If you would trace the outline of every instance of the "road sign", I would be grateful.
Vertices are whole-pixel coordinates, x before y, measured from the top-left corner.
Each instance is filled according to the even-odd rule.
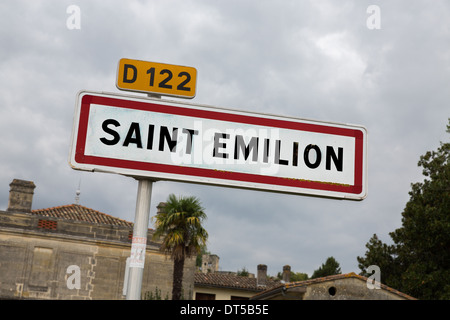
[[[117,73],[116,84],[117,88],[122,90],[157,94],[159,95],[172,96],[191,99],[195,97],[196,89],[196,82],[197,72],[195,68],[191,67],[182,66],[137,60],[126,59],[124,58],[119,61]]]
[[[168,180],[296,194],[356,200],[364,199],[367,192],[367,130],[361,126],[323,122],[219,108],[164,100],[93,92],[79,92],[77,99],[71,150],[69,162],[74,169],[107,172],[163,180]]]

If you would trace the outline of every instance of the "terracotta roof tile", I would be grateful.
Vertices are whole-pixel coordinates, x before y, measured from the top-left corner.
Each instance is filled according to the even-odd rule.
[[[194,277],[194,281],[196,285],[219,287],[227,288],[240,289],[248,290],[257,292],[262,291],[276,286],[281,282],[267,279],[267,286],[257,286],[257,279],[243,276],[238,276],[233,274],[223,273],[210,273],[206,274],[197,272]]]
[[[254,298],[265,293],[278,288],[285,287],[286,289],[290,288],[301,287],[306,287],[311,284],[320,283],[342,279],[349,278],[356,278],[366,282],[368,278],[357,274],[353,272],[349,272],[351,273],[333,275],[324,277],[294,282],[286,283],[278,283],[278,285],[271,288],[266,288],[266,290],[257,294],[252,298]],[[385,290],[386,290],[410,300],[415,300],[415,298],[408,295],[385,285],[379,282],[380,287]]]
[[[67,205],[43,209],[33,210],[30,212],[33,214],[49,217],[59,218],[67,220],[88,222],[90,223],[111,225],[120,226],[133,227],[133,223],[112,216],[77,204],[70,204],[72,205]]]

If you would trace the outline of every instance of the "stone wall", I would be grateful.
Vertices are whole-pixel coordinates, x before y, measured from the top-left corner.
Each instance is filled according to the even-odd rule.
[[[125,299],[122,293],[126,266],[126,259],[130,255],[131,245],[130,235],[131,229],[126,227],[103,225],[73,221],[50,219],[57,222],[57,229],[52,229],[51,222],[45,228],[44,217],[18,212],[0,211],[0,299]],[[142,289],[142,293],[160,291],[162,297],[171,297],[173,262],[159,251],[159,243],[152,242],[150,233],[148,239]],[[195,259],[191,259],[185,262],[184,281],[185,298],[191,298],[194,285]],[[79,272],[79,289],[74,280]]]
[[[350,277],[342,279],[339,279],[332,281],[317,283],[309,285],[307,288],[303,298],[305,300],[403,300],[404,297],[384,289],[368,289],[365,281],[357,278]]]

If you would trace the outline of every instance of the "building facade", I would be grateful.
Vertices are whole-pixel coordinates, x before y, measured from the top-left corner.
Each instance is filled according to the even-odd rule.
[[[334,275],[318,278],[295,282],[281,283],[279,285],[260,292],[251,297],[251,300],[417,300],[412,297],[380,283],[374,283],[372,280],[352,272],[352,273]]]
[[[216,255],[203,255],[203,263],[202,272],[196,272],[194,280],[194,300],[248,300],[254,295],[258,293],[277,286],[282,282],[279,280],[275,280],[267,276],[267,265],[261,264],[257,266],[257,276],[251,273],[246,276],[240,275],[234,272],[219,271],[218,265],[219,257]],[[283,269],[283,279],[289,279],[290,271],[290,267],[286,265]]]
[[[39,210],[31,210],[34,186],[33,182],[15,179],[10,185],[10,196],[7,211],[0,211],[0,299],[83,299],[116,300],[125,299],[124,284],[126,280],[126,263],[131,251],[133,223],[125,221],[86,207],[76,204]],[[156,292],[163,298],[171,298],[172,284],[173,261],[159,251],[160,242],[152,241],[153,229],[148,231],[142,289],[142,299],[154,297]],[[192,298],[194,287],[195,259],[189,259],[185,264],[183,283],[184,296],[187,300]]]

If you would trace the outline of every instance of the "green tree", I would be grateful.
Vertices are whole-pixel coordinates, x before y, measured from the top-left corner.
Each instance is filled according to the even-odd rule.
[[[395,246],[383,243],[375,233],[366,245],[367,250],[364,257],[357,257],[358,265],[361,270],[360,275],[367,277],[371,276],[373,274],[367,271],[369,266],[374,265],[378,266],[382,270],[381,277],[382,275],[381,281],[392,288],[399,288],[400,286],[399,279],[400,281],[401,270],[397,260],[395,258]]]
[[[301,281],[308,280],[308,275],[307,273],[295,272],[291,272],[290,279],[291,282]]]
[[[237,275],[240,276],[248,277],[249,275],[249,271],[245,268],[247,267],[243,267],[242,269],[237,271]]]
[[[289,282],[294,282],[308,280],[308,275],[307,273],[295,272],[291,272]],[[283,278],[283,274],[282,272],[278,272],[277,275],[277,279],[280,280]]]
[[[324,264],[321,265],[321,267],[313,272],[313,274],[311,277],[311,279],[333,275],[340,274],[341,272],[340,266],[338,262],[336,261],[334,257],[329,257]]]
[[[173,279],[172,300],[181,300],[182,289],[183,271],[185,259],[196,255],[206,244],[208,233],[202,226],[202,222],[206,219],[206,215],[202,206],[198,198],[194,197],[177,197],[171,193],[168,198],[165,206],[153,219],[155,223],[155,228],[154,239],[163,238],[161,250],[170,255],[174,262]]]
[[[420,299],[450,299],[450,160],[450,143],[441,143],[437,151],[430,151],[420,157],[418,165],[423,167],[423,175],[427,178],[421,183],[415,183],[411,185],[410,198],[402,214],[402,227],[389,234],[395,243],[399,262],[403,267],[402,280],[402,290]],[[450,134],[450,120],[446,130]]]
[[[359,266],[363,273],[368,265],[373,264],[380,266],[382,282],[397,289],[420,299],[450,299],[450,160],[450,143],[441,143],[437,151],[430,151],[420,157],[418,164],[423,168],[424,182],[411,184],[410,198],[402,213],[402,226],[389,234],[394,242],[394,246],[387,246],[377,239],[372,238],[366,246],[368,250],[365,257],[358,257]],[[447,127],[447,133],[450,133],[450,118]]]

